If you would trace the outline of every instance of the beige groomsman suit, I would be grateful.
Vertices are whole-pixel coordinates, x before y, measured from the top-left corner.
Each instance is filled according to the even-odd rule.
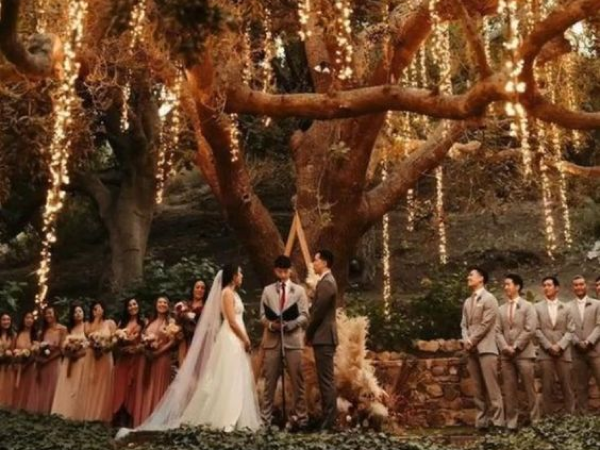
[[[535,304],[537,320],[536,338],[539,344],[538,359],[542,374],[542,398],[543,414],[552,414],[552,394],[555,381],[555,373],[559,380],[564,398],[565,413],[572,414],[574,410],[574,398],[571,373],[572,364],[571,343],[574,330],[574,322],[568,305],[557,299],[552,302],[546,299]],[[558,344],[563,351],[559,356],[552,355],[549,350],[553,344]]]
[[[499,312],[496,329],[496,336],[497,344],[501,354],[502,386],[506,426],[510,429],[516,429],[518,422],[518,378],[520,378],[527,395],[528,413],[531,421],[535,422],[539,417],[539,412],[534,380],[535,382],[534,369],[536,354],[533,339],[537,325],[537,319],[535,310],[532,304],[518,296],[515,300],[509,300],[499,308]],[[516,353],[510,356],[505,351],[510,347],[514,348]]]
[[[498,303],[495,297],[482,287],[464,302],[461,326],[463,342],[471,342],[473,349],[468,353],[467,368],[475,384],[475,396],[474,401],[478,411],[476,422],[476,428],[487,428],[491,423],[495,426],[503,426],[504,422],[503,404],[501,392],[498,381],[498,349],[496,341],[496,324],[498,316]],[[489,399],[489,405],[485,402]]]
[[[572,373],[575,386],[577,401],[577,412],[583,414],[587,412],[588,408],[589,384],[590,374],[594,376],[597,385],[600,389],[600,301],[592,299],[586,296],[581,300],[577,298],[570,302],[571,312],[575,326],[575,330],[573,334],[573,347],[572,356],[573,360]],[[590,346],[585,350],[580,349],[577,344],[584,341],[590,342]]]
[[[285,365],[292,384],[293,398],[292,416],[296,416],[297,423],[304,424],[307,420],[307,411],[305,399],[305,388],[302,367],[302,351],[304,347],[304,329],[308,322],[308,300],[304,287],[289,281],[283,286],[280,281],[264,288],[260,306],[260,315],[265,331],[262,344],[265,354],[264,364],[265,390],[263,398],[263,419],[267,424],[271,424],[274,399],[278,381],[282,373],[281,331],[272,329],[266,313],[267,307],[279,317],[282,313],[285,321],[285,312],[297,307],[298,317],[291,321],[287,322],[283,334],[283,343],[285,351]],[[283,309],[281,305],[283,299]]]

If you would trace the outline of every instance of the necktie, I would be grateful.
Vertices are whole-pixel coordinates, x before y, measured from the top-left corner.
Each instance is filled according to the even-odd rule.
[[[509,313],[509,323],[511,328],[514,322],[514,314],[515,302],[510,302]]]
[[[280,311],[284,312],[283,311],[285,305],[286,299],[286,288],[285,283],[281,283],[281,288],[280,307]]]

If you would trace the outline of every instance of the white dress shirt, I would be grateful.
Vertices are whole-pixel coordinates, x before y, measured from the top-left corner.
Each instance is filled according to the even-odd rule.
[[[552,325],[553,326],[555,326],[557,318],[558,312],[559,300],[557,299],[551,300],[546,298],[546,300],[548,307],[549,314]]]
[[[585,305],[587,301],[588,298],[587,295],[582,299],[577,298],[577,304],[582,322],[583,322],[584,318],[585,309]]]

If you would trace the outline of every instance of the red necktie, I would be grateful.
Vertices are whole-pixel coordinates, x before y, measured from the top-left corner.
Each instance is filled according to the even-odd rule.
[[[281,290],[280,307],[280,311],[283,311],[285,304],[286,300],[286,296],[285,283],[282,283],[281,286]]]

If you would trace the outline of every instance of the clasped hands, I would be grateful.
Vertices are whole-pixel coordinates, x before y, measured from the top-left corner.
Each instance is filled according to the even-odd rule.
[[[270,321],[268,325],[268,329],[273,332],[280,332],[282,328],[282,322],[280,321]],[[292,331],[295,327],[294,326],[294,322],[283,322],[283,331],[286,332]]]

